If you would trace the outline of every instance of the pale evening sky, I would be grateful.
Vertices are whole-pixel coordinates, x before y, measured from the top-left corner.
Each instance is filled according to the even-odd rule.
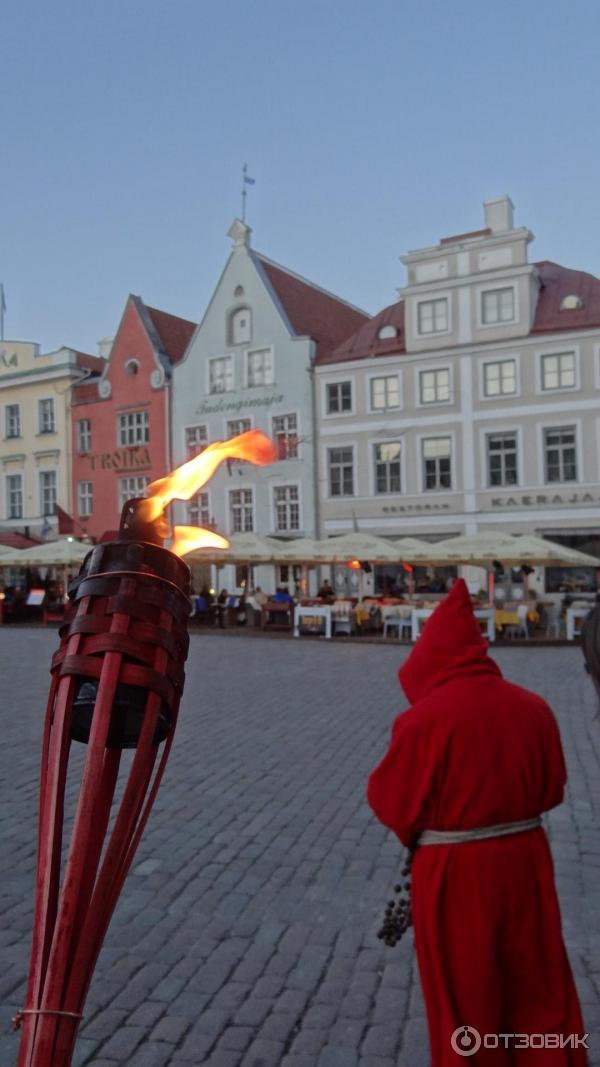
[[[256,184],[248,189],[248,217],[256,249],[373,313],[394,300],[405,275],[398,255],[453,233],[481,227],[483,199],[508,192],[516,206],[515,222],[534,230],[531,259],[550,259],[600,275],[599,139],[598,135],[600,6],[595,0],[501,0],[372,0],[102,0],[7,0],[1,19],[2,57],[0,203],[0,277],[7,295],[6,338],[38,341],[46,350],[65,344],[95,353],[98,338],[114,335],[128,292],[138,293],[149,304],[198,321],[217,282],[229,250],[228,227],[240,208],[241,166],[246,160]]]

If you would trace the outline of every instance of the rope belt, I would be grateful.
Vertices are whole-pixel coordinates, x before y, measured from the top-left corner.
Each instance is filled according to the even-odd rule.
[[[524,820],[484,827],[480,827],[461,831],[440,831],[427,829],[422,832],[417,842],[418,846],[428,845],[457,844],[465,842],[505,836],[535,829],[541,826],[541,816]]]
[[[13,1031],[19,1030],[23,1022],[26,1015],[52,1015],[65,1017],[77,1020],[82,1018],[81,1014],[63,1010],[53,1009],[31,1009],[25,1008],[19,1010],[11,1021]]]

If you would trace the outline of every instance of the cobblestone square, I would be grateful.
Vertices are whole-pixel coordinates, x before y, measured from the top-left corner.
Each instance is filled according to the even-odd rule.
[[[399,646],[307,639],[262,639],[211,633],[192,635],[185,693],[177,735],[166,775],[97,966],[78,1043],[76,1067],[386,1067],[428,1067],[427,1033],[411,934],[395,950],[382,947],[375,936],[385,900],[396,879],[401,847],[374,819],[364,799],[367,774],[384,752],[392,718],[405,704],[395,674],[408,649]],[[494,653],[506,676],[539,692],[552,704],[560,724],[570,776],[566,803],[548,817],[566,940],[583,1005],[592,1067],[600,1067],[600,719],[578,647],[497,649]],[[55,631],[5,628],[0,633],[3,723],[2,765],[1,994],[0,1064],[15,1062],[19,1038],[8,1032],[11,1016],[23,1005],[32,918],[40,741]]]

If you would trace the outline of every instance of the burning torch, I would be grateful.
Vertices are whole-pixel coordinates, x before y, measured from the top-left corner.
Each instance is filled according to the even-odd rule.
[[[164,510],[173,499],[190,499],[228,456],[265,466],[275,458],[274,445],[255,429],[225,442],[214,442],[199,455],[149,487],[148,497],[125,503],[118,540],[92,548],[69,590],[70,603],[51,667],[52,676],[42,746],[35,913],[26,1004],[14,1019],[15,1028],[23,1027],[17,1067],[69,1067],[89,985],[108,926],[156,796],[172,744],[183,687],[188,644],[187,624],[190,612],[190,570],[180,557],[196,547],[228,548],[228,542],[215,532],[194,527],[175,527],[170,551],[162,546],[170,532]],[[60,871],[67,775],[72,740],[85,743],[87,748],[64,870]],[[122,753],[127,748],[136,750],[116,810],[112,811]]]

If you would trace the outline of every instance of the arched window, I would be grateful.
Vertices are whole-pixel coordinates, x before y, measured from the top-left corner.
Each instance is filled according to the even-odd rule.
[[[249,343],[251,339],[252,316],[249,307],[242,307],[234,310],[229,317],[228,343],[234,345]]]
[[[584,302],[577,294],[569,294],[563,298],[560,304],[560,311],[571,310],[578,310],[584,307]]]

